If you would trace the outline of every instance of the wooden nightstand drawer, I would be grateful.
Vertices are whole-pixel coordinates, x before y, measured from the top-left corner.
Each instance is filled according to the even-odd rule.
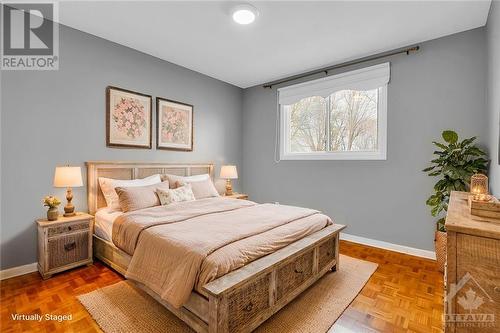
[[[68,225],[57,226],[48,228],[48,237],[51,237],[56,235],[65,234],[72,232],[86,230],[89,228],[89,221],[85,221],[85,222]]]
[[[88,259],[89,247],[89,238],[87,232],[82,232],[78,233],[74,233],[70,235],[54,238],[48,240],[48,268],[49,270],[64,266],[68,264],[77,262]]]

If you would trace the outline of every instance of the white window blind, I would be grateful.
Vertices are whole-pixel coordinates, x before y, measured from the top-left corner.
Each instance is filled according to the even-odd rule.
[[[278,89],[279,105],[289,105],[297,102],[304,98],[314,96],[321,96],[325,98],[337,91],[344,90],[367,90],[376,89],[385,85],[389,82],[390,76],[390,63],[385,63],[365,68],[323,78]]]

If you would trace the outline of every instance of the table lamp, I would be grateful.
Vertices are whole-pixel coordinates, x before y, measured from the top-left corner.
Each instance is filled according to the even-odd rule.
[[[64,208],[65,213],[64,214],[65,217],[72,216],[76,215],[74,211],[74,206],[71,202],[73,198],[72,187],[79,187],[83,186],[82,178],[81,173],[81,167],[75,167],[65,166],[63,167],[56,167],[55,172],[53,186],[61,188],[62,187],[66,187],[67,189],[66,195],[67,203]]]
[[[221,168],[220,174],[220,178],[225,179],[226,179],[226,191],[224,195],[229,196],[233,194],[232,190],[232,186],[231,179],[236,179],[238,178],[237,169],[235,165],[223,165]]]

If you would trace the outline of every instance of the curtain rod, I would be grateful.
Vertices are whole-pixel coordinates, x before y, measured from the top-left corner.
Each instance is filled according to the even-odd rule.
[[[362,63],[376,60],[396,55],[403,54],[408,55],[413,52],[417,52],[421,47],[417,45],[418,46],[409,47],[393,51],[387,52],[365,57],[331,66],[316,70],[288,77],[278,80],[269,82],[263,85],[263,88],[271,88],[273,86],[292,81],[314,75],[324,72],[327,76],[329,71],[358,64]]]

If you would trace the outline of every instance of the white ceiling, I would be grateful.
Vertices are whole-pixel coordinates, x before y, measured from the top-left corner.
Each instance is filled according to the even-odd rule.
[[[204,1],[200,2],[138,1],[73,1],[60,3],[59,15],[61,23],[89,33],[138,50],[243,88],[314,69],[471,29],[485,25],[491,1],[324,1],[320,2],[298,1],[288,2],[250,1],[261,13],[253,25],[241,26],[233,22],[230,14],[231,8],[243,2]]]

